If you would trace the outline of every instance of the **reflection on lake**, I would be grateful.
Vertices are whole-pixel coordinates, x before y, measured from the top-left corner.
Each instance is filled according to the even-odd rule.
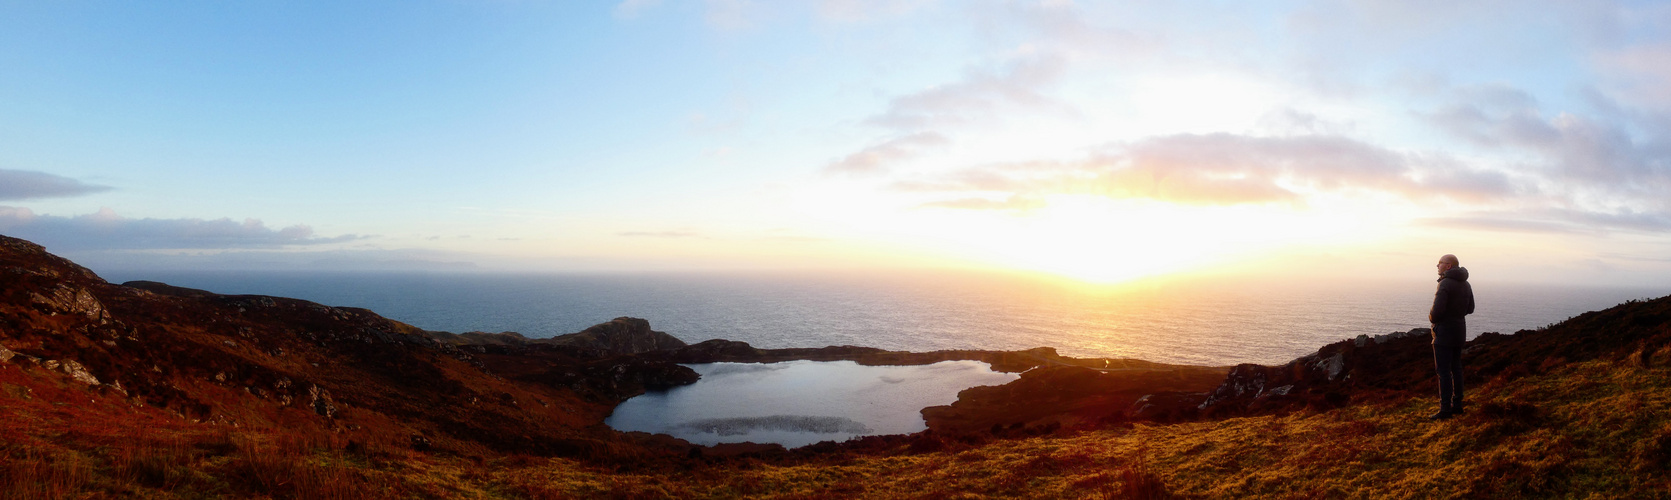
[[[618,430],[669,434],[694,443],[709,445],[728,442],[778,443],[791,448],[823,441],[840,441],[863,435],[916,433],[926,428],[920,412],[924,407],[954,403],[960,390],[975,386],[1004,384],[1016,379],[1019,375],[992,371],[986,363],[971,361],[949,361],[917,366],[863,366],[851,361],[794,361],[775,363],[717,363],[688,365],[702,376],[697,383],[663,392],[651,392],[623,402],[605,423]]]

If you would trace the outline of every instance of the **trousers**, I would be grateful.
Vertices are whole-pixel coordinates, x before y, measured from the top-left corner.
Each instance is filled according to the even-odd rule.
[[[1438,380],[1441,411],[1450,411],[1461,408],[1463,397],[1463,369],[1461,357],[1462,346],[1433,345],[1435,364]]]

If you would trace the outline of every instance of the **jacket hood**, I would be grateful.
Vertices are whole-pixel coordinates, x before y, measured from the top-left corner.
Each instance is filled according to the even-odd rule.
[[[1446,271],[1441,279],[1447,278],[1462,281],[1467,281],[1469,274],[1465,267],[1457,267]]]

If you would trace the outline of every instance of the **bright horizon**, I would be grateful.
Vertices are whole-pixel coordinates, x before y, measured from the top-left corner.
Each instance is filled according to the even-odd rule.
[[[1671,282],[1671,5],[1660,3],[1291,2],[1261,5],[823,0],[798,2],[629,0],[615,3],[475,2],[157,5],[99,2],[0,5],[0,234],[28,239],[100,272],[168,269],[645,271],[962,269],[1046,274],[1093,283],[1230,276],[1339,280],[1402,279],[1430,274],[1438,255],[1454,252],[1475,275],[1499,281],[1647,285]]]

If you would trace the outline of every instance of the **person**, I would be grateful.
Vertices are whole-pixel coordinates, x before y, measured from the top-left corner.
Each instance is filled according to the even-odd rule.
[[[1442,420],[1463,413],[1462,347],[1466,340],[1466,329],[1465,316],[1474,312],[1475,304],[1467,270],[1460,265],[1456,256],[1447,253],[1438,260],[1437,268],[1439,277],[1437,289],[1429,317],[1432,328],[1432,345],[1438,379],[1440,398],[1440,410],[1429,418],[1435,420]]]

